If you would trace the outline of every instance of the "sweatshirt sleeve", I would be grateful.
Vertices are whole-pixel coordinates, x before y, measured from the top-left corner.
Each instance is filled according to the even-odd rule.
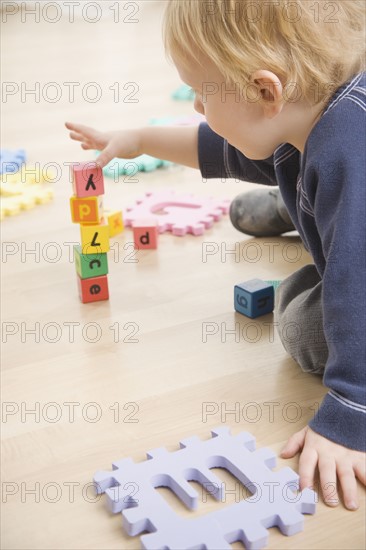
[[[207,123],[201,123],[199,127],[198,140],[198,146],[199,166],[202,176],[207,179],[214,178],[220,178],[224,179],[231,178],[256,183],[268,185],[278,185],[275,174],[273,156],[269,157],[268,159],[256,161],[249,159],[242,153],[231,145],[223,138],[217,134],[209,127]]]
[[[323,277],[323,317],[324,331],[329,352],[323,382],[330,389],[309,426],[316,432],[339,444],[361,451],[366,451],[366,229],[366,218],[365,113],[359,106],[350,105],[349,100],[344,103],[344,108],[339,108],[336,117],[329,116],[327,133],[332,136],[321,144],[317,152],[317,183],[309,192],[325,262]]]

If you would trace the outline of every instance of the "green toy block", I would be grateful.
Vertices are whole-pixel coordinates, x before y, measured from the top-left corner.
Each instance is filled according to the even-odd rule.
[[[108,268],[107,253],[82,254],[82,246],[78,245],[74,246],[74,250],[75,266],[77,272],[81,279],[89,279],[89,278],[102,276],[108,274]]]

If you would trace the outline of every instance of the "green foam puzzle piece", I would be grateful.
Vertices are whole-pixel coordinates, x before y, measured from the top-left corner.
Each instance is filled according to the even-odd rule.
[[[194,101],[195,97],[195,94],[191,87],[185,84],[182,84],[179,88],[172,93],[172,99],[179,101]]]

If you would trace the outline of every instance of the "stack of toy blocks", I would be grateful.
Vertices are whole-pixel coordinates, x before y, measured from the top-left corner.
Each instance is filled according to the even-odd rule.
[[[110,228],[103,214],[104,181],[102,169],[94,162],[78,163],[72,167],[73,195],[70,200],[71,216],[74,223],[80,224],[81,246],[74,246],[74,254],[80,299],[84,303],[108,300],[109,296],[108,285],[108,267],[107,254],[109,247]],[[111,218],[112,214],[107,217]]]

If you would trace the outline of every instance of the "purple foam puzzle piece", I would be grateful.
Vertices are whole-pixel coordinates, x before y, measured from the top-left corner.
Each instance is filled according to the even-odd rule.
[[[192,437],[180,442],[180,450],[173,452],[160,448],[148,452],[146,462],[134,463],[130,458],[113,463],[113,472],[98,471],[93,479],[97,493],[106,493],[109,510],[115,513],[122,511],[124,528],[132,536],[148,531],[141,539],[142,548],[146,550],[178,550],[183,548],[201,550],[229,550],[233,542],[240,541],[250,550],[264,548],[268,539],[268,528],[277,526],[284,535],[291,536],[303,529],[303,514],[315,513],[316,493],[308,488],[298,494],[298,475],[288,467],[276,472],[272,471],[276,464],[276,457],[269,449],[263,448],[255,451],[255,438],[246,431],[232,437],[228,427],[219,427],[212,431],[212,439],[203,442],[197,437]],[[198,503],[198,494],[187,481],[198,481],[217,500],[225,499],[225,488],[221,480],[211,472],[211,468],[226,468],[252,495],[246,499],[206,515],[186,519],[177,514],[154,488],[159,487],[169,487],[189,509],[194,510]]]
[[[177,194],[173,191],[169,191],[152,192],[146,193],[145,197],[138,200],[135,206],[127,208],[124,214],[125,226],[131,226],[133,222],[141,218],[152,218],[157,221],[159,233],[163,233],[170,230],[174,235],[183,236],[189,233],[195,235],[202,235],[206,229],[212,227],[214,222],[220,220],[223,214],[227,214],[230,206],[230,200],[203,197],[199,197],[192,194]]]

